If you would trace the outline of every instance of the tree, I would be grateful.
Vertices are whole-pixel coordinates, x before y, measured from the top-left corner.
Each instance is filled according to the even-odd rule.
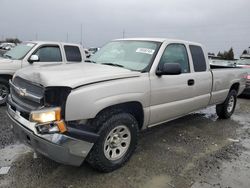
[[[217,55],[219,57],[223,58],[223,54],[219,51]]]
[[[228,52],[225,52],[225,59],[228,60],[234,60],[234,54],[232,46]]]
[[[17,38],[6,38],[6,40],[5,41],[10,43],[14,43],[17,44],[22,42]]]
[[[220,52],[216,55],[222,59],[227,60],[234,60],[234,54],[232,46],[229,50],[230,51],[224,51],[224,53],[223,53]]]
[[[248,54],[247,50],[244,50],[242,54]]]

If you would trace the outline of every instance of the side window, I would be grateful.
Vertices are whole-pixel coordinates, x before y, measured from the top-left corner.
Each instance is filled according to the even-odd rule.
[[[44,47],[40,47],[36,52],[35,55],[38,55],[39,59],[39,62],[61,62],[62,60],[62,58],[59,46],[42,46]]]
[[[201,72],[206,71],[206,62],[204,54],[202,48],[200,46],[190,45],[189,47],[190,49],[193,61],[194,68],[195,72]]]
[[[81,62],[82,60],[81,54],[79,48],[80,47],[74,46],[65,45],[64,48],[66,56],[67,61],[72,62]]]
[[[160,66],[166,63],[179,63],[182,69],[182,73],[189,73],[190,71],[188,56],[186,48],[183,44],[171,44],[167,46],[161,58],[159,65]]]

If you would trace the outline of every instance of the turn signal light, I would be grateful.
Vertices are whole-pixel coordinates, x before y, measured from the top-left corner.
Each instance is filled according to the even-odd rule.
[[[56,122],[58,128],[61,134],[62,133],[63,133],[67,131],[66,125],[65,125],[64,121],[61,120],[61,121]]]

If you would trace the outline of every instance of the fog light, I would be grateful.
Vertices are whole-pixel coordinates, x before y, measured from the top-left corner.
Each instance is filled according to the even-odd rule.
[[[60,121],[56,121],[52,123],[48,124],[37,125],[36,127],[39,133],[42,134],[48,134],[59,133],[63,133],[67,131],[67,129],[64,121],[62,120]]]
[[[58,133],[59,131],[58,127],[52,123],[51,124],[37,125],[36,127],[37,129],[40,134],[47,134],[51,133],[50,134],[54,133]]]
[[[59,108],[50,108],[42,110],[36,111],[32,111],[30,117],[30,121],[35,122],[42,123],[46,123],[56,121],[60,121],[61,119],[61,108],[57,107]]]

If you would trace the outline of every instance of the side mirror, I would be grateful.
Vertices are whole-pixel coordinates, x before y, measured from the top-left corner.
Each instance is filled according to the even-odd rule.
[[[32,63],[31,64],[35,62],[38,62],[39,60],[39,59],[38,55],[31,55],[31,56],[28,61],[30,62],[28,63]]]
[[[156,75],[160,76],[163,75],[177,75],[181,74],[182,70],[180,64],[178,63],[165,63],[161,66],[159,66],[157,72],[156,70]]]

